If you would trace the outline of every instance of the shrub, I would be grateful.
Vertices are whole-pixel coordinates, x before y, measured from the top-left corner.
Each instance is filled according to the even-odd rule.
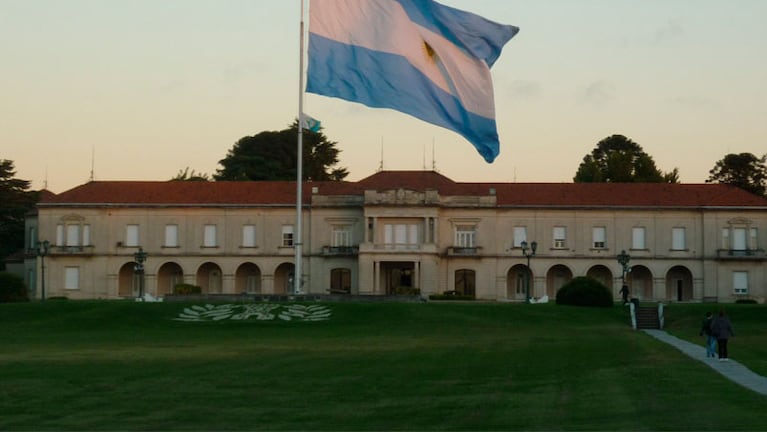
[[[28,295],[27,288],[22,278],[15,274],[6,272],[0,272],[0,303],[9,302],[25,302],[30,300]]]
[[[611,292],[605,285],[594,279],[587,277],[576,277],[559,289],[556,295],[556,303],[567,305],[597,307],[609,307],[613,306],[613,297]]]
[[[753,299],[737,299],[735,303],[738,304],[756,304],[758,303],[757,300]]]
[[[179,295],[198,294],[202,294],[202,287],[191,284],[183,283],[179,283],[174,286],[173,293]]]

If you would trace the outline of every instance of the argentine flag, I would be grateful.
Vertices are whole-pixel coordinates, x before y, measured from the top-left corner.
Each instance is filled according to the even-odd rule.
[[[308,62],[306,91],[356,102],[372,107],[393,109],[459,133],[474,145],[489,164],[499,155],[499,141],[496,127],[493,89],[490,68],[498,58],[502,48],[518,31],[517,27],[495,23],[477,15],[445,6],[430,0],[311,0],[310,10]]]

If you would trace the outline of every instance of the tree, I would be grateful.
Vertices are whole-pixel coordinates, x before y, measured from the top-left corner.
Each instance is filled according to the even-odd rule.
[[[584,157],[574,177],[574,182],[580,183],[597,182],[630,183],[679,183],[677,168],[668,173],[661,172],[656,166],[651,156],[644,152],[641,146],[623,135],[612,135],[600,141],[592,152]]]
[[[298,122],[296,120],[289,128],[279,131],[265,131],[253,136],[247,136],[240,139],[219,163],[224,168],[217,170],[214,180],[295,180],[297,161],[296,153],[297,145]],[[338,155],[341,151],[336,148],[336,142],[329,141],[323,133],[303,130],[303,159],[302,176],[304,180],[342,180],[349,174],[346,168],[332,168],[339,162]]]
[[[717,161],[714,167],[709,172],[710,175],[706,182],[712,182],[730,184],[758,195],[767,196],[767,153],[760,158],[751,153],[745,153],[735,154],[729,153],[721,160]]]
[[[4,258],[24,247],[25,219],[26,213],[33,209],[38,199],[38,193],[29,191],[30,181],[14,178],[15,174],[14,165],[11,160],[0,159],[0,204],[0,250],[0,270],[5,269]]]
[[[210,181],[211,179],[209,175],[205,173],[197,173],[192,169],[190,173],[190,167],[187,167],[183,170],[179,170],[175,177],[172,178],[171,181]]]

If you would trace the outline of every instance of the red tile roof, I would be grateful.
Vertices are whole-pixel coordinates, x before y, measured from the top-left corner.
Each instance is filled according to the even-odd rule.
[[[611,183],[458,183],[434,171],[382,171],[356,182],[304,182],[302,202],[309,204],[314,187],[319,195],[363,195],[365,190],[411,189],[416,191],[437,190],[441,196],[488,196],[494,190],[498,207],[640,207],[644,208],[709,207],[731,207],[767,209],[767,198],[754,195],[733,186],[718,184]],[[135,205],[142,206],[173,205],[216,206],[220,205],[249,206],[276,205],[295,205],[295,181],[234,182],[153,181],[93,181],[57,195],[43,197],[40,205]]]

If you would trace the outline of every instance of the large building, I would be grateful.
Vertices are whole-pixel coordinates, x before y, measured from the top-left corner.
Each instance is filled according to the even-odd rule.
[[[528,297],[555,296],[558,288],[575,276],[589,276],[601,281],[617,294],[624,278],[633,296],[642,300],[731,302],[743,298],[764,302],[767,297],[767,200],[731,186],[716,184],[503,183],[458,183],[434,171],[382,171],[357,182],[305,182],[302,188],[302,293],[363,295],[428,294],[451,292],[486,300],[523,301]],[[179,282],[200,286],[204,293],[292,294],[296,239],[296,182],[205,182],[93,181],[57,195],[46,195],[29,224],[28,247],[46,239],[51,245],[45,258],[35,258],[29,276],[39,298],[44,285],[46,296],[64,296],[74,299],[111,299],[135,297],[140,287],[153,296],[169,295]],[[135,255],[140,249],[147,254],[143,279],[135,273]],[[630,258],[625,266],[618,261],[622,254]]]

